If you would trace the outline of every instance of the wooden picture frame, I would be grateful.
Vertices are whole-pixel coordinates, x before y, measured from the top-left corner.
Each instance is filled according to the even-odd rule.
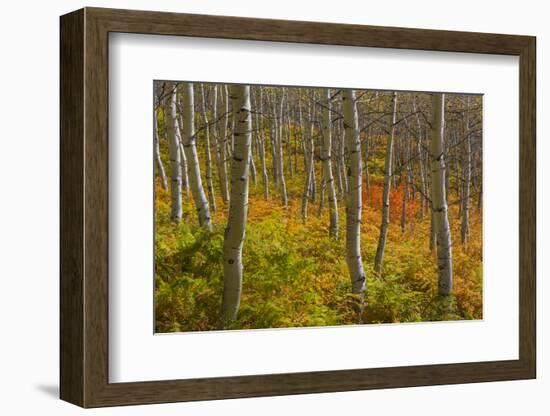
[[[60,395],[62,399],[83,407],[92,407],[344,391],[385,388],[527,379],[536,378],[536,152],[535,148],[536,116],[536,42],[534,37],[508,35],[428,30],[184,14],[92,8],[85,8],[63,16],[60,21],[61,37],[60,51],[61,77],[61,158],[60,327]],[[519,109],[520,131],[519,152],[520,170],[519,193],[519,360],[514,360],[297,373],[122,383],[109,383],[108,374],[108,111],[108,36],[110,32],[305,43],[507,55],[519,56],[520,74]]]

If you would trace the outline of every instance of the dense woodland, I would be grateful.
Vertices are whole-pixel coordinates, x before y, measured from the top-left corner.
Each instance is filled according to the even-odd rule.
[[[482,96],[471,95],[294,87],[257,86],[158,81],[154,82],[155,230],[155,316],[157,332],[185,331],[477,319],[482,318]]]

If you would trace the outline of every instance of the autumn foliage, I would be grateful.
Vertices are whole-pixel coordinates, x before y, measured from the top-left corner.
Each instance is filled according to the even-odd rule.
[[[287,175],[288,207],[281,205],[276,191],[265,201],[260,182],[250,185],[249,212],[243,254],[244,269],[243,290],[239,315],[230,328],[241,329],[336,325],[363,323],[385,323],[475,319],[482,319],[482,212],[474,207],[470,214],[470,239],[467,245],[460,245],[460,222],[457,204],[448,207],[453,241],[453,296],[443,299],[437,295],[437,276],[435,254],[429,249],[430,225],[429,211],[420,219],[420,194],[410,195],[407,201],[407,224],[403,232],[400,223],[404,184],[397,181],[390,194],[390,221],[386,251],[380,276],[375,273],[373,267],[381,216],[382,177],[372,169],[369,189],[363,184],[363,206],[361,232],[361,251],[367,279],[367,289],[362,316],[358,319],[345,260],[345,205],[339,203],[341,236],[338,241],[328,238],[328,208],[326,202],[322,214],[318,215],[318,200],[310,205],[310,213],[305,223],[301,220],[300,204],[303,187],[303,172]],[[184,193],[184,209],[182,221],[176,224],[170,220],[170,194],[156,183],[155,198],[155,315],[157,332],[216,330],[223,283],[222,252],[224,231],[228,210],[217,193],[217,212],[212,215],[214,227],[212,233],[200,228],[190,196]],[[384,163],[380,158],[373,157],[372,165]]]

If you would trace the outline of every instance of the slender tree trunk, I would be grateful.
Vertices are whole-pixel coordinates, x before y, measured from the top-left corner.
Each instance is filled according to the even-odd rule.
[[[284,124],[283,119],[283,114],[285,95],[285,88],[282,88],[280,105],[278,119],[278,130],[277,134],[278,142],[277,140],[278,166],[278,172],[280,177],[280,181],[281,201],[285,208],[288,204],[287,190],[285,177],[284,172],[284,163],[283,128]]]
[[[444,94],[434,93],[432,96],[432,113],[430,150],[432,187],[431,186],[432,204],[432,212],[436,236],[437,263],[438,269],[438,289],[440,295],[448,295],[452,293],[452,252],[450,228],[448,219],[447,204],[445,193],[445,174],[446,176],[444,141],[444,122],[445,100]]]
[[[289,176],[292,178],[294,174],[294,168],[292,154],[291,126],[290,102],[290,96],[286,102],[286,121],[285,125],[286,129],[286,136],[288,156]]]
[[[444,185],[445,193],[445,197],[447,201],[449,199],[450,191],[450,181],[449,177],[450,177],[449,173],[450,169],[450,164],[449,166],[447,162],[446,165],[446,169],[447,173],[444,178],[445,180],[445,187]],[[446,149],[444,147],[443,151],[445,153],[446,153]],[[444,146],[445,146],[445,140],[444,142]]]
[[[362,302],[366,288],[366,278],[362,262],[360,240],[360,233],[362,202],[362,178],[361,145],[359,133],[357,110],[354,90],[344,90],[343,96],[344,123],[346,142],[346,149],[349,155],[348,160],[347,172],[348,176],[348,190],[346,194],[346,241],[347,263],[350,274],[352,286],[352,293],[360,295],[361,301]]]
[[[422,147],[422,128],[419,115],[417,111],[416,100],[416,96],[413,99],[413,110],[416,114],[417,127],[418,131],[417,144],[417,154],[420,174],[421,186],[421,194],[420,204],[421,202],[420,218],[421,222],[423,220],[426,212],[427,200],[427,196],[426,175],[424,167],[424,161]]]
[[[272,168],[273,180],[276,190],[280,190],[280,179],[278,157],[278,137],[277,139],[278,127],[277,106],[276,93],[273,91],[270,97],[269,103],[270,107],[271,118],[270,129],[270,147],[272,159]]]
[[[407,221],[407,202],[410,196],[409,191],[413,184],[412,178],[412,174],[410,164],[410,139],[405,139],[408,141],[405,145],[405,155],[404,166],[406,173],[406,179],[402,185],[403,189],[402,203],[401,222],[401,228],[402,232],[405,232]]]
[[[214,137],[213,141],[214,145],[214,152],[219,184],[220,186],[220,192],[224,203],[228,203],[228,195],[227,172],[225,162],[225,154],[223,142],[223,137],[221,137],[218,116],[218,85],[214,85],[212,110],[214,125],[211,126],[211,132]],[[226,116],[224,116],[224,124],[225,120]]]
[[[267,171],[265,152],[265,134],[263,122],[263,90],[260,86],[259,111],[259,115],[257,114],[256,120],[259,133],[259,149],[261,164],[262,172],[262,176],[264,191],[264,198],[266,201],[269,197],[269,179]]]
[[[371,134],[371,127],[368,128],[367,136],[365,140],[365,161],[364,165],[365,171],[365,184],[367,192],[368,193],[370,189],[370,178],[368,162],[369,160],[369,142]]]
[[[302,93],[301,89],[299,89],[298,113],[298,118],[300,137],[303,159],[304,173],[307,177],[307,168],[308,162],[306,144],[305,123],[303,122],[302,103],[301,95]]]
[[[314,140],[313,141],[312,148],[312,155],[313,161],[311,164],[310,190],[309,192],[310,198],[312,203],[315,203],[317,199],[317,188],[315,166],[315,147]],[[313,131],[312,133],[312,140],[314,138]],[[312,124],[312,128],[313,130],[313,126]]]
[[[157,116],[157,111],[155,108],[154,112],[154,116],[153,120],[154,124],[153,128],[154,130],[154,147],[155,169],[155,173],[159,176],[162,189],[167,190],[167,180],[164,167],[160,155],[160,150],[158,129]]]
[[[231,93],[233,116],[235,120],[234,141],[234,149],[231,161],[231,193],[227,226],[225,230],[224,245],[224,285],[221,309],[221,326],[225,327],[237,318],[240,302],[243,276],[242,249],[245,236],[245,228],[247,219],[248,201],[248,181],[252,124],[252,119],[250,103],[250,87],[242,85],[231,85]]]
[[[422,126],[416,104],[416,95],[413,99],[413,109],[416,113],[416,118],[418,130],[417,152],[418,154],[420,174],[422,194],[421,203],[421,210],[420,219],[423,220],[429,205],[431,207],[431,200],[429,200],[428,181],[428,168],[426,160],[425,153],[423,146],[425,134],[425,129],[422,128]]]
[[[334,153],[336,156],[336,162],[335,166],[337,183],[338,189],[338,193],[342,199],[345,195],[344,188],[342,170],[342,165],[341,167],[342,159],[340,156],[341,150],[343,143],[340,139],[343,136],[338,129],[335,133],[336,133],[336,140],[334,140],[335,145],[334,148]]]
[[[182,184],[180,150],[179,152],[180,140],[179,127],[177,122],[176,101],[177,99],[174,84],[166,81],[165,86],[167,93],[165,100],[164,113],[165,129],[169,144],[169,152],[171,172],[171,219],[175,222],[180,222],[182,215]]]
[[[308,105],[308,120],[309,128],[306,128],[305,146],[306,162],[306,172],[304,186],[304,191],[302,197],[302,218],[303,222],[306,222],[308,214],[308,204],[311,191],[311,185],[313,178],[314,149],[313,134],[312,109],[311,102]]]
[[[323,123],[322,127],[323,133],[323,137],[321,153],[321,160],[323,164],[323,189],[327,190],[330,214],[329,233],[333,238],[338,239],[338,212],[337,199],[332,170],[331,157],[332,153],[331,152],[332,145],[331,141],[331,113],[330,90],[326,88],[323,112]]]
[[[179,117],[180,118],[176,117],[175,129],[178,139],[180,155],[180,162],[182,182],[182,189],[185,190],[186,197],[190,197],[190,185],[188,175],[187,161],[183,146],[183,143],[181,135],[183,123],[180,113]]]
[[[181,132],[182,128],[180,126],[184,123],[176,122],[176,134],[178,138],[179,149],[180,157],[180,166],[182,181],[182,188],[185,192],[186,196],[189,197],[190,195],[190,186],[188,176],[187,160],[186,157],[181,136]]]
[[[340,156],[339,154],[340,162],[340,167],[341,171],[342,183],[344,194],[348,193],[348,176],[346,170],[346,162],[345,157],[346,151],[350,152],[346,148],[347,144],[346,139],[345,127],[342,133],[342,138],[339,149],[340,149]]]
[[[227,205],[229,202],[228,178],[227,171],[227,146],[229,131],[229,99],[227,89],[227,85],[223,85],[223,106],[224,114],[222,128],[222,134],[218,135],[218,148],[220,164],[218,169],[219,171],[220,189],[222,197],[222,201]]]
[[[249,168],[250,176],[252,180],[254,187],[257,183],[257,176],[256,167],[254,159],[254,139],[255,135],[257,138],[257,132],[253,133],[252,134],[252,138],[250,146],[250,153]],[[253,120],[252,116],[251,114],[252,122]],[[251,104],[252,106],[252,102],[251,100]]]
[[[254,185],[255,186],[257,182],[257,176],[256,178],[257,173],[256,171],[256,167],[252,153],[252,148],[251,151],[249,164],[250,166],[249,168],[251,176],[252,181]]]
[[[463,140],[464,149],[463,170],[464,168],[463,183],[462,207],[461,238],[461,244],[466,245],[469,239],[470,230],[469,229],[470,194],[471,170],[471,148],[469,126],[469,120],[468,115],[466,115],[465,126],[465,137]]]
[[[214,214],[216,211],[216,203],[214,193],[213,181],[212,174],[212,166],[210,144],[210,128],[207,114],[206,103],[206,98],[204,88],[204,84],[201,84],[201,103],[202,115],[204,126],[205,148],[205,169],[207,186],[208,198],[211,210]]]
[[[391,181],[393,174],[392,164],[393,160],[393,146],[397,108],[397,95],[394,91],[392,98],[392,115],[390,128],[390,132],[387,143],[385,159],[385,163],[384,182],[382,202],[382,220],[378,244],[375,259],[374,268],[377,273],[380,273],[385,249],[388,227],[390,219],[390,191]]]
[[[204,191],[202,183],[200,168],[197,152],[194,119],[194,96],[192,83],[180,83],[183,102],[183,133],[182,138],[184,150],[187,160],[187,165],[191,191],[197,212],[200,226],[208,230],[212,230],[212,225],[209,204]]]

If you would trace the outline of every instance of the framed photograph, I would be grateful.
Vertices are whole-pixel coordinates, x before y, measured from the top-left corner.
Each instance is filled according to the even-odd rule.
[[[535,37],[92,8],[84,8],[61,17],[61,211],[60,398],[83,407],[93,407],[526,379],[536,378],[536,318]]]

